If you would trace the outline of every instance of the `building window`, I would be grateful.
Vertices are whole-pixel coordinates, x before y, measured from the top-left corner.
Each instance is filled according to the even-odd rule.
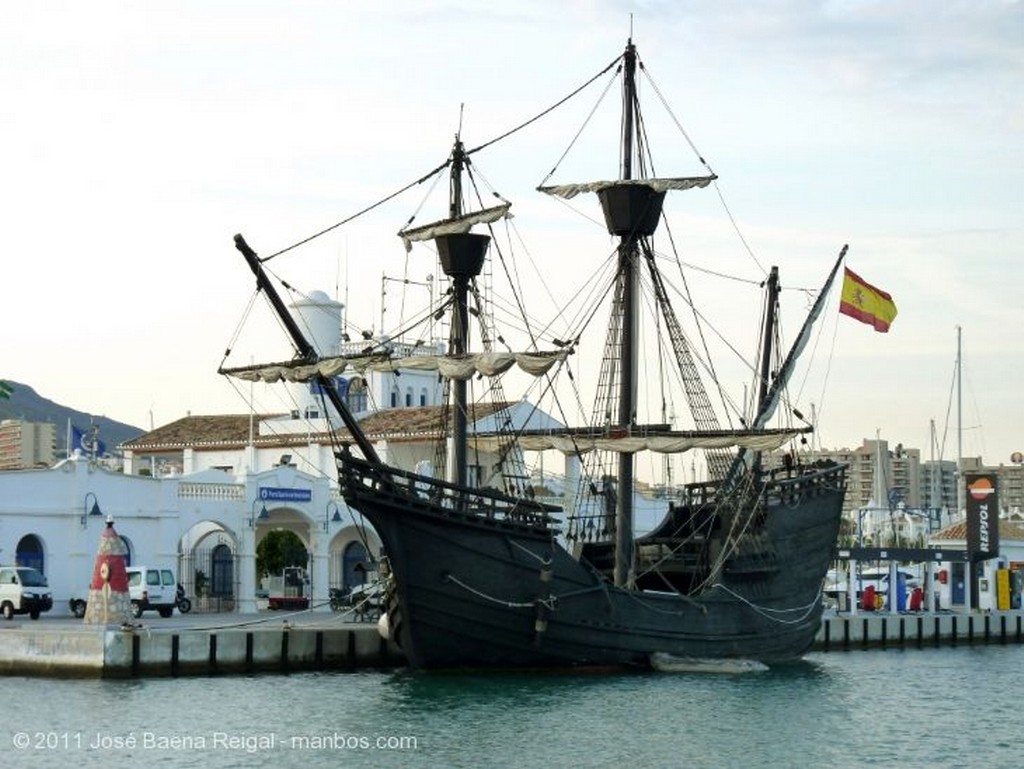
[[[419,406],[427,406],[427,400],[428,394],[426,388],[422,388],[420,395],[420,401]]]
[[[354,413],[365,411],[367,408],[367,386],[365,380],[359,377],[354,377],[349,383],[347,393],[347,402],[350,410]]]
[[[405,396],[405,406],[410,408],[413,404],[413,393],[412,388],[407,388]]]

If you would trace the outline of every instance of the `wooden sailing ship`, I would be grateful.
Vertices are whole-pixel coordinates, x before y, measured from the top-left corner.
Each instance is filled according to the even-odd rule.
[[[768,663],[800,657],[810,646],[820,624],[823,582],[837,537],[845,487],[844,465],[792,462],[770,471],[760,457],[796,438],[808,428],[768,427],[840,262],[839,257],[788,357],[772,347],[779,282],[775,268],[768,277],[756,409],[740,428],[720,426],[700,378],[695,351],[673,309],[652,241],[661,221],[663,199],[671,192],[708,186],[716,176],[652,178],[640,146],[644,128],[637,95],[638,54],[631,40],[614,65],[622,80],[620,179],[540,188],[561,198],[596,192],[609,234],[617,239],[597,398],[590,425],[571,427],[511,418],[507,400],[492,409],[485,428],[467,390],[477,378],[498,381],[513,366],[539,377],[554,377],[579,346],[594,339],[578,330],[550,351],[499,352],[485,330],[480,350],[473,350],[471,321],[478,313],[479,281],[492,236],[474,231],[508,216],[508,203],[475,211],[465,211],[463,184],[471,156],[458,137],[445,167],[450,175],[450,207],[444,220],[399,233],[407,243],[433,243],[450,288],[444,305],[451,318],[446,355],[394,360],[383,350],[322,359],[293,319],[253,249],[238,235],[235,241],[296,346],[295,358],[272,368],[252,366],[222,371],[248,379],[307,379],[317,382],[339,416],[336,475],[344,500],[371,523],[384,545],[380,572],[387,577],[381,631],[400,644],[416,668],[528,668],[594,666],[649,666],[654,654],[696,659],[749,659]],[[438,371],[450,397],[438,468],[451,468],[444,478],[383,462],[332,380],[346,369],[398,370],[414,366]],[[638,368],[641,307],[654,307],[669,356],[694,414],[694,429],[638,423]],[[703,451],[711,480],[676,489],[667,499],[664,519],[642,537],[633,532],[636,456],[644,452]],[[565,493],[571,507],[540,502],[521,481],[523,456],[529,451],[558,451],[579,460],[579,480]],[[504,481],[472,476],[468,470],[482,454]]]

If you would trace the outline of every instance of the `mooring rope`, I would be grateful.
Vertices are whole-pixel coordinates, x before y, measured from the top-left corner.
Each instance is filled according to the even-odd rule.
[[[721,583],[715,583],[712,588],[717,587],[748,606],[757,613],[775,622],[782,624],[797,624],[804,621],[814,610],[821,596],[823,586],[819,588],[818,592],[813,600],[805,606],[794,607],[786,609],[776,609],[755,604],[748,599],[732,590]],[[800,616],[793,619],[785,619],[774,614],[790,614],[796,612],[803,612]]]

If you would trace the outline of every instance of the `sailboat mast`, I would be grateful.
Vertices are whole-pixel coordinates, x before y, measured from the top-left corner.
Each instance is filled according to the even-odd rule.
[[[639,251],[636,231],[621,236],[619,247],[619,268],[623,289],[622,296],[623,310],[620,356],[620,383],[618,421],[620,427],[627,428],[635,422],[637,366],[635,355],[638,311],[636,298],[638,289]],[[624,452],[619,454],[618,493],[616,508],[616,537],[614,583],[618,586],[628,586],[633,580],[633,512],[634,454]],[[635,85],[636,49],[629,39],[624,56],[623,112],[621,171],[623,180],[632,180],[632,163],[634,136],[636,94]]]
[[[958,492],[957,490],[958,517],[965,509],[965,492],[963,478],[962,420],[962,326],[956,326],[957,334],[956,372],[957,388],[957,460],[956,473]]]

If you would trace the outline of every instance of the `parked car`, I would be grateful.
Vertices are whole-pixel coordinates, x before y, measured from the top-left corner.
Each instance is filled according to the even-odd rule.
[[[155,610],[164,618],[170,617],[177,603],[178,595],[178,583],[173,570],[152,568],[144,566],[130,566],[126,569],[127,573],[132,616],[136,618],[140,617],[144,611]]]
[[[28,614],[32,620],[38,619],[41,613],[52,609],[52,596],[45,576],[35,568],[19,566],[0,566],[0,611],[5,619],[10,620],[16,614]]]
[[[154,610],[165,618],[171,617],[175,606],[179,606],[179,610],[186,612],[191,609],[191,602],[179,594],[179,587],[172,569],[159,569],[142,566],[136,567],[130,566],[126,568],[132,617],[139,618],[144,611]],[[76,618],[84,618],[87,608],[87,599],[80,597],[74,597],[69,600],[69,609]]]

